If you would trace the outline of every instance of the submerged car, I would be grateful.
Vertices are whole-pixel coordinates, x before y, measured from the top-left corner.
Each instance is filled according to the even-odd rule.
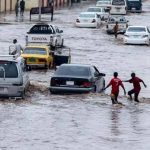
[[[150,45],[150,29],[149,31],[148,27],[144,26],[129,26],[126,31],[124,35],[124,44],[141,44]]]
[[[102,21],[107,19],[109,15],[109,13],[104,7],[100,7],[92,6],[93,7],[89,7],[87,10],[87,12],[94,12],[98,14],[98,16],[99,14]]]
[[[23,59],[16,59],[15,55],[0,55],[0,97],[15,98],[25,98],[25,94],[30,82],[28,74],[27,75],[26,71]]]
[[[50,68],[53,63],[53,59],[52,54],[50,50],[49,46],[44,45],[38,46],[39,45],[33,46],[34,45],[30,46],[27,46],[23,51],[21,55],[25,60],[27,66],[34,67],[39,67]]]
[[[50,85],[50,89],[49,87],[51,93],[71,92],[76,92],[80,93],[85,92],[92,92],[90,91],[97,92],[102,92],[102,91],[105,86],[105,80],[103,76],[105,76],[105,74],[99,72],[97,68],[95,66],[83,64],[62,64],[56,71],[52,77],[51,78]]]
[[[121,34],[125,33],[126,30],[128,26],[128,20],[126,20],[126,18],[122,15],[110,15],[108,18],[106,25],[106,30],[108,34],[113,34],[114,32],[114,27],[117,21],[118,25],[118,33],[123,33]]]
[[[76,20],[75,24],[77,28],[78,27],[87,27],[96,28],[100,27],[101,22],[100,15],[96,14],[98,13],[92,12],[84,12],[80,13],[80,14]]]

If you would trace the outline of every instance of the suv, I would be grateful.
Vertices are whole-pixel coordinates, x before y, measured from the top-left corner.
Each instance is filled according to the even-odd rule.
[[[112,33],[113,35],[114,31],[114,27],[117,21],[118,23],[118,29],[119,27],[118,31],[119,29],[118,33],[123,33],[121,34],[125,33],[126,29],[128,26],[128,22],[124,16],[120,15],[110,15],[108,18],[106,28],[107,33],[110,34]]]
[[[0,97],[15,98],[25,98],[25,93],[29,85],[30,81],[29,82],[29,77],[25,71],[24,59],[20,57],[15,58],[17,57],[14,55],[0,55]]]

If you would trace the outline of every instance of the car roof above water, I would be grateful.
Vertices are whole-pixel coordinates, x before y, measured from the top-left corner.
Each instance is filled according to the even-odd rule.
[[[4,61],[17,62],[16,59],[19,57],[16,55],[0,55],[0,61]]]
[[[60,66],[71,66],[84,67],[91,67],[93,65],[87,64],[77,64],[71,63],[73,64],[63,64]]]

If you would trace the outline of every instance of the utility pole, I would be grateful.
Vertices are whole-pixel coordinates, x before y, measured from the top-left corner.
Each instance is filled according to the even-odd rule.
[[[41,21],[41,4],[42,6],[41,2],[43,1],[39,0],[39,21]]]

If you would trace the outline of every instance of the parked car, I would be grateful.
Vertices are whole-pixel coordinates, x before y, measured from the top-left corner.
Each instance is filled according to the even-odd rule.
[[[116,23],[117,21],[118,23],[118,33],[125,33],[126,30],[128,26],[128,20],[126,20],[126,18],[124,16],[120,15],[110,15],[108,18],[106,25],[106,30],[108,34],[111,34],[112,33],[113,35],[114,31],[114,27]]]
[[[100,17],[97,13],[93,12],[84,12],[80,13],[80,14],[76,20],[75,24],[77,28],[78,27],[87,27],[96,28],[100,27],[101,21]]]
[[[149,31],[148,27],[144,26],[129,26],[126,31],[124,35],[124,44],[143,44],[150,45],[150,29]]]
[[[92,6],[94,7],[89,7],[87,10],[87,12],[94,12],[98,14],[98,16],[99,14],[102,21],[108,19],[109,13],[104,7],[100,7]]]
[[[26,38],[26,45],[30,44],[31,43],[43,43],[48,44],[53,47],[55,48],[56,47],[63,47],[64,41],[63,34],[62,36],[63,30],[61,30],[55,25],[51,25],[44,23],[38,23],[40,24],[36,24],[32,27],[31,28],[27,33]]]
[[[0,97],[15,98],[25,98],[25,94],[30,82],[28,74],[27,75],[23,59],[17,59],[16,56],[12,55],[0,55]]]
[[[35,45],[33,46],[34,45],[30,46],[25,47],[25,48],[22,53],[21,56],[25,59],[26,63],[27,66],[34,67],[41,67],[50,68],[53,64],[53,57],[49,46],[43,45]]]
[[[50,87],[50,92],[52,93],[71,92],[92,92],[90,91],[97,92],[102,92],[102,91],[105,86],[105,80],[103,76],[105,76],[105,74],[99,72],[97,68],[95,66],[83,64],[62,64],[56,71],[52,77],[51,76]]]
[[[104,7],[108,9],[108,11],[111,7],[111,0],[99,0],[96,2],[96,6],[99,7]]]

